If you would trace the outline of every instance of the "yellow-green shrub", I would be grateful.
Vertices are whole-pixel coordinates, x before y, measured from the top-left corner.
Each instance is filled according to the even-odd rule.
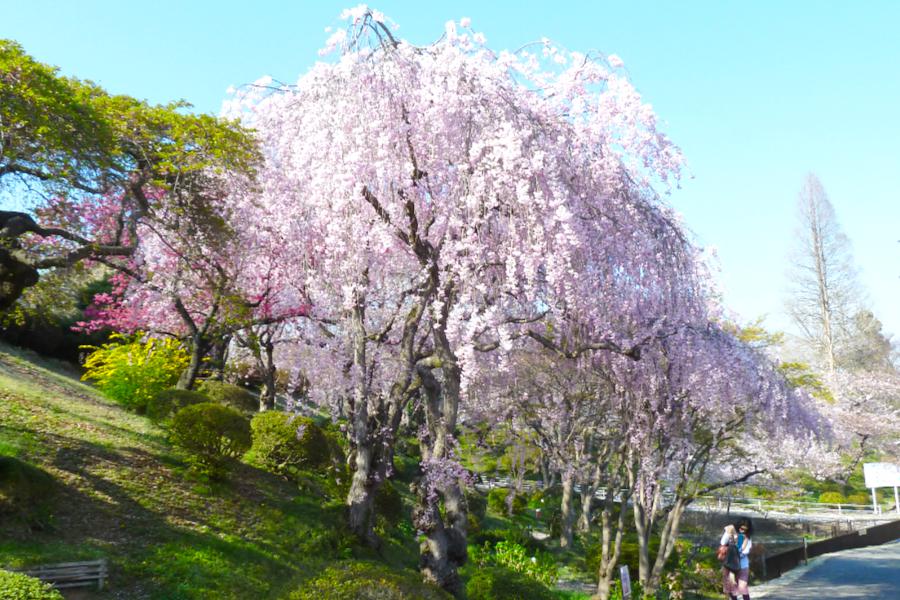
[[[855,493],[847,496],[846,501],[847,503],[851,504],[866,505],[870,505],[872,501],[870,494],[860,493]]]
[[[819,503],[835,504],[839,504],[847,502],[845,498],[840,492],[830,491],[821,493],[818,499]]]
[[[142,342],[139,337],[129,337],[114,333],[111,342],[98,347],[83,347],[95,350],[85,359],[83,380],[93,380],[98,388],[108,397],[137,412],[144,412],[151,399],[164,389],[174,386],[189,362],[189,355],[177,340],[149,338]]]
[[[63,596],[49,584],[38,579],[21,573],[0,570],[0,598],[7,600],[63,600]]]

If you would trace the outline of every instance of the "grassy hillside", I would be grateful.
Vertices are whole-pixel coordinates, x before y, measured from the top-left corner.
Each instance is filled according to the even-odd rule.
[[[111,561],[111,590],[77,597],[178,599],[183,598],[276,598],[297,587],[332,561],[366,552],[353,547],[342,528],[341,504],[298,494],[296,486],[242,463],[226,482],[212,484],[191,474],[181,454],[167,442],[165,431],[143,417],[127,412],[77,380],[77,372],[0,344],[0,458],[7,469],[30,469],[29,480],[42,480],[35,468],[47,473],[47,485],[0,494],[0,566],[16,567],[100,557]],[[395,568],[415,565],[415,548],[395,545],[388,550]]]

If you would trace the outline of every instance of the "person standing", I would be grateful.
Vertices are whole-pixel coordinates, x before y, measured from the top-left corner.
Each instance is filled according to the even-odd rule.
[[[728,559],[723,569],[723,586],[724,592],[730,600],[750,600],[749,583],[749,556],[752,546],[752,540],[753,528],[751,519],[742,516],[734,525],[726,526],[720,541],[721,546],[734,546],[733,552],[737,554],[737,564],[732,565]]]

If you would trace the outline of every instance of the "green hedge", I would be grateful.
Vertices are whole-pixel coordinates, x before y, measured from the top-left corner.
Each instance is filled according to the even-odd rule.
[[[172,421],[171,433],[173,442],[187,451],[195,465],[201,471],[213,476],[223,475],[228,461],[241,456],[250,448],[251,442],[250,426],[246,419],[234,409],[211,402],[205,402],[185,407],[176,413]]]
[[[187,406],[211,401],[208,397],[201,393],[196,391],[171,388],[160,391],[147,403],[146,413],[148,417],[158,422],[167,420],[181,409]]]
[[[241,386],[214,380],[205,380],[198,387],[197,391],[205,395],[209,400],[232,408],[243,413],[256,413],[259,409],[259,398],[249,391]]]
[[[466,586],[466,593],[469,600],[553,600],[557,597],[547,588],[538,582],[523,575],[502,567],[482,567],[469,580]]]
[[[322,429],[311,419],[276,411],[266,411],[255,415],[251,422],[253,455],[260,464],[269,471],[295,478],[298,470],[318,470],[330,464],[332,459],[332,446]]]

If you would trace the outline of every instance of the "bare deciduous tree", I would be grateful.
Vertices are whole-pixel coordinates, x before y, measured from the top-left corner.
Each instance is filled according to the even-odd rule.
[[[851,314],[855,313],[862,291],[859,285],[848,239],[841,230],[833,207],[819,179],[812,172],[807,176],[798,198],[798,223],[791,261],[788,310],[810,347],[824,363],[824,367],[831,373],[835,370],[841,344],[847,339]]]

